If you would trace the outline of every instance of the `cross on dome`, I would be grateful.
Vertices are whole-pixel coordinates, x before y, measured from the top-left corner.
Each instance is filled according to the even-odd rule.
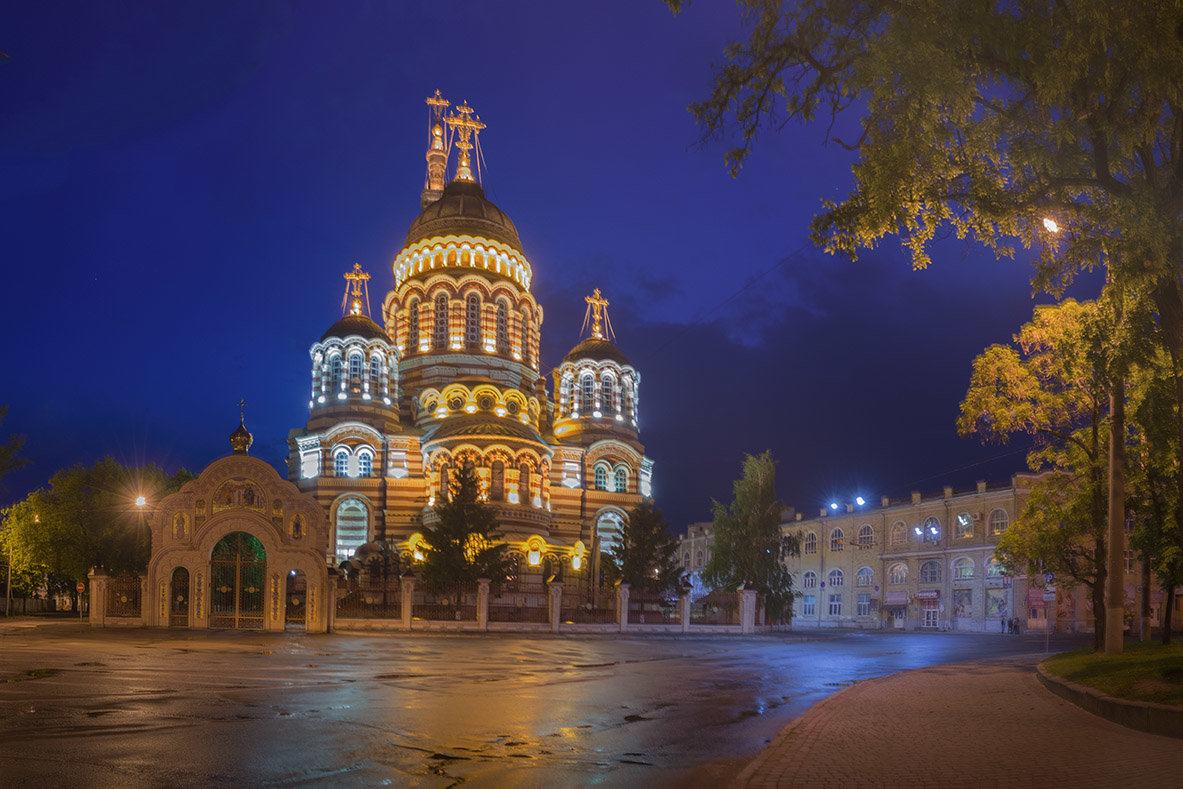
[[[479,132],[486,127],[474,110],[465,101],[455,109],[458,114],[449,115],[443,119],[456,133],[458,138],[455,144],[460,150],[456,176],[456,180],[472,182],[471,158],[469,151],[475,147],[479,156]]]
[[[342,305],[342,314],[355,315],[362,314],[362,298],[364,294],[365,308],[364,313],[369,316],[368,280],[372,276],[362,270],[359,264],[355,262],[353,270],[343,275],[347,283]]]
[[[591,327],[591,336],[596,339],[606,339],[605,328],[609,339],[614,337],[607,311],[609,302],[601,296],[601,290],[596,288],[591,296],[584,297],[588,305],[581,331],[586,331],[590,319]]]

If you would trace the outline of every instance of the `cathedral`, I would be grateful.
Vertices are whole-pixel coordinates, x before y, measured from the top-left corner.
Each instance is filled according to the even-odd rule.
[[[369,314],[369,276],[357,266],[347,274],[343,314],[310,348],[309,420],[289,434],[289,480],[323,507],[328,516],[327,564],[362,564],[378,553],[396,552],[406,567],[416,559],[420,524],[432,516],[431,505],[448,490],[450,474],[469,463],[476,468],[487,500],[496,508],[500,537],[521,565],[596,578],[601,554],[618,540],[624,519],[634,506],[651,496],[652,461],[645,456],[638,429],[640,374],[613,342],[606,301],[597,291],[586,299],[585,334],[547,378],[539,370],[544,311],[531,293],[532,268],[511,217],[486,197],[479,178],[481,120],[466,103],[454,107],[437,93],[428,100],[427,173],[417,213],[392,264],[393,286],[381,301],[380,322]]]

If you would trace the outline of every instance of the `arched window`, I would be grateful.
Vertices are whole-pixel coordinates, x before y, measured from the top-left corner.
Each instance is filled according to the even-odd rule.
[[[971,538],[974,532],[973,525],[973,517],[970,512],[966,511],[958,513],[955,517],[956,533],[958,538]]]
[[[349,381],[350,385],[360,387],[362,375],[363,359],[362,355],[358,352],[350,353],[349,360]]]
[[[581,379],[581,400],[579,408],[580,412],[585,414],[589,414],[593,411],[594,395],[594,378],[591,373],[585,373]]]
[[[892,564],[888,570],[888,583],[892,585],[902,585],[907,583],[908,573],[907,565],[903,562]]]
[[[348,498],[341,501],[337,508],[335,526],[336,535],[335,548],[338,560],[346,560],[353,556],[357,549],[368,541],[368,509],[362,500],[355,498]]]
[[[596,465],[594,469],[594,486],[596,490],[607,490],[607,467],[603,465]]]
[[[495,460],[491,465],[490,476],[490,499],[497,501],[504,499],[504,488],[505,466],[503,461],[499,460]]]
[[[373,453],[368,449],[362,449],[357,452],[358,462],[358,476],[362,478],[368,478],[373,476]]]
[[[529,339],[530,337],[530,322],[528,310],[523,309],[521,320],[521,328],[520,339],[522,360],[529,365],[531,360]]]
[[[338,393],[342,388],[343,364],[340,355],[335,355],[331,358],[330,365],[330,382],[329,389],[331,393]]]
[[[408,310],[408,328],[407,351],[412,352],[418,351],[420,342],[420,303],[418,297],[411,300]]]
[[[689,569],[690,558],[690,554],[687,552],[683,554],[682,561],[682,565],[683,569]]]
[[[616,467],[614,474],[614,486],[615,492],[624,493],[628,493],[628,471],[623,467]]]
[[[997,535],[1001,534],[1009,527],[1009,517],[1006,511],[1002,509],[995,509],[990,513],[989,520],[991,535]]]
[[[448,463],[441,464],[439,472],[439,499],[442,501],[448,501],[450,498],[450,469]]]
[[[380,355],[373,355],[370,360],[369,377],[370,391],[374,393],[381,393],[382,360]]]
[[[465,343],[468,348],[479,348],[481,335],[481,301],[479,294],[471,291],[466,298],[465,323]]]
[[[998,559],[991,557],[986,564],[986,577],[989,578],[1003,577],[1006,573],[1002,564]]]
[[[531,468],[529,463],[523,461],[519,466],[519,493],[520,503],[525,504],[532,504],[533,499],[531,485]]]
[[[814,532],[809,532],[804,536],[803,547],[803,554],[815,554],[817,551],[817,536]]]
[[[836,528],[831,532],[830,543],[830,550],[833,552],[841,552],[844,548],[844,535],[841,528]]]
[[[508,305],[504,298],[497,301],[496,314],[496,353],[505,355],[509,353],[508,318]]]
[[[936,560],[924,562],[920,568],[920,583],[939,583],[942,579],[941,564]]]
[[[873,532],[872,527],[868,524],[864,524],[859,528],[857,538],[857,546],[860,548],[870,548],[873,544]]]
[[[610,511],[601,514],[597,521],[596,532],[599,538],[601,553],[609,553],[619,547],[623,525],[623,519],[619,513]]]
[[[348,473],[348,462],[349,454],[346,449],[340,448],[334,452],[334,475],[338,477],[345,477]]]
[[[953,564],[953,577],[955,580],[960,579],[972,579],[974,576],[974,564],[973,560],[967,557],[963,557],[955,560]]]
[[[924,542],[929,543],[939,543],[940,539],[940,521],[935,516],[927,518],[922,528],[922,537]]]
[[[815,572],[811,571],[807,571],[803,574],[802,581],[802,587],[807,589],[817,588],[817,576]]]
[[[844,585],[844,575],[842,570],[834,569],[827,575],[827,582],[830,587],[839,587]]]
[[[439,293],[435,299],[435,313],[433,329],[433,348],[437,350],[448,348],[449,324],[449,300],[446,293]]]
[[[890,541],[892,545],[900,545],[905,543],[907,534],[906,525],[901,521],[897,521],[892,525],[890,533]]]
[[[609,376],[605,375],[601,377],[601,385],[600,408],[603,413],[609,413],[614,409],[613,379]]]
[[[633,409],[634,411],[634,395],[632,382],[630,378],[625,378],[622,382],[621,392],[622,404],[622,411],[626,418],[634,418]]]
[[[564,375],[561,381],[559,409],[561,416],[566,416],[570,414],[572,407],[571,396],[572,380],[568,375]]]
[[[873,581],[873,572],[870,567],[863,567],[858,570],[856,577],[856,586],[863,587],[871,586]]]

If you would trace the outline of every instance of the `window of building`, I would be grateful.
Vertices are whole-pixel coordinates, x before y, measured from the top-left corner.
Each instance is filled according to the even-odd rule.
[[[338,477],[345,477],[348,473],[348,462],[349,454],[346,449],[342,448],[335,451],[334,456],[334,475]]]
[[[920,568],[920,583],[939,583],[942,579],[941,566],[939,562],[935,561],[927,561],[922,564]]]
[[[623,520],[620,514],[612,511],[602,513],[597,521],[597,533],[600,543],[600,549],[602,553],[610,553],[620,546],[623,524]]]
[[[610,413],[614,407],[613,382],[611,376],[604,375],[601,379],[601,385],[600,408],[603,413]]]
[[[683,569],[689,569],[690,558],[690,554],[688,552],[683,554],[682,561],[682,565]]]
[[[363,359],[361,353],[351,353],[349,359],[349,381],[351,385],[360,386],[362,374]]]
[[[519,466],[519,480],[518,485],[519,489],[520,503],[525,504],[532,504],[533,498],[531,486],[532,482],[531,477],[531,468],[528,462],[522,462]]]
[[[628,473],[626,469],[622,467],[619,467],[615,469],[614,476],[615,487],[615,492],[628,493]]]
[[[974,532],[972,515],[968,512],[960,512],[955,516],[956,526],[957,538],[972,538]]]
[[[842,571],[838,569],[834,569],[828,574],[827,581],[830,587],[839,587],[844,585],[844,575]]]
[[[338,561],[343,561],[353,556],[357,549],[367,542],[368,536],[368,509],[362,500],[355,498],[348,498],[341,501],[336,509],[335,532],[335,550]]]
[[[838,594],[829,594],[829,607],[828,611],[830,616],[842,616],[842,597],[840,593]]]
[[[869,616],[871,612],[871,597],[870,593],[859,593],[857,599],[857,616]]]
[[[906,543],[907,535],[906,525],[902,522],[898,521],[892,525],[890,533],[890,543],[893,545],[901,545]]]
[[[479,347],[481,336],[481,299],[477,293],[470,293],[466,296],[465,305],[465,344],[470,349]]]
[[[990,558],[986,564],[986,577],[989,578],[1001,577],[1005,575],[1005,571],[1001,562],[995,558]]]
[[[370,360],[369,380],[370,386],[370,391],[376,393],[380,393],[381,386],[382,361],[380,356],[374,355]]]
[[[817,534],[810,532],[805,535],[803,545],[803,554],[815,554],[817,551]]]
[[[594,399],[594,379],[591,373],[585,373],[581,379],[581,400],[579,410],[585,414],[589,414],[593,411]]]
[[[331,360],[330,365],[330,377],[329,390],[332,394],[342,390],[343,364],[340,355],[334,355]]]
[[[816,616],[816,595],[805,595],[802,599],[802,605],[801,616]]]
[[[857,538],[857,546],[860,548],[870,548],[873,544],[873,531],[871,525],[865,524],[859,528]]]
[[[940,539],[940,521],[934,516],[927,519],[921,528],[923,542],[928,543],[939,543]]]
[[[417,351],[420,343],[420,319],[419,315],[420,305],[420,301],[416,298],[411,300],[408,310],[408,330],[407,351],[412,352]]]
[[[996,509],[991,512],[989,521],[991,533],[994,535],[1002,534],[1008,527],[1009,523],[1009,517],[1006,511],[1001,509]]]
[[[607,491],[607,467],[603,465],[596,465],[594,468],[594,487],[596,490]]]
[[[953,564],[953,579],[972,579],[974,576],[974,564],[973,560],[967,557],[962,557],[955,560]]]
[[[1134,572],[1134,551],[1130,550],[1124,550],[1124,569],[1125,573],[1130,573]]]
[[[815,572],[811,571],[807,571],[803,574],[802,581],[802,587],[807,589],[817,588],[817,576]]]
[[[703,566],[703,550],[698,550],[695,554],[695,567],[699,567]]]
[[[833,552],[839,552],[843,550],[844,544],[844,537],[842,529],[836,528],[831,532],[830,543],[830,550]]]
[[[441,293],[435,297],[435,315],[433,329],[433,348],[437,350],[446,349],[448,345],[449,327],[449,300],[447,294]]]
[[[496,460],[491,464],[490,473],[490,498],[495,501],[499,501],[504,499],[504,489],[505,467],[503,460]]]
[[[561,415],[566,416],[570,414],[572,407],[571,393],[572,381],[570,377],[565,375],[562,379],[560,389],[560,402],[559,406]]]
[[[373,476],[373,453],[368,449],[362,449],[357,452],[358,462],[358,477],[367,478]]]
[[[523,309],[521,323],[521,334],[520,339],[522,360],[529,365],[531,359],[530,352],[529,337],[530,333],[529,322],[529,315],[527,311]]]
[[[902,585],[907,583],[908,571],[906,563],[899,562],[891,565],[888,570],[888,583],[894,585]]]
[[[508,303],[503,299],[497,300],[496,319],[496,352],[499,354],[509,354],[508,320]]]
[[[439,497],[441,501],[448,501],[450,497],[450,469],[448,463],[441,464],[439,472]]]
[[[857,573],[856,578],[856,586],[863,587],[871,586],[873,581],[873,572],[870,567],[861,567]]]

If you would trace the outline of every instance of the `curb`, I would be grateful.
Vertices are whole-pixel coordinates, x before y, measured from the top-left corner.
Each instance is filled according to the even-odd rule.
[[[1178,738],[1183,738],[1183,707],[1149,702],[1133,701],[1115,698],[1090,687],[1071,682],[1049,672],[1042,663],[1036,667],[1038,679],[1051,692],[1087,711],[1126,727],[1153,734]]]

